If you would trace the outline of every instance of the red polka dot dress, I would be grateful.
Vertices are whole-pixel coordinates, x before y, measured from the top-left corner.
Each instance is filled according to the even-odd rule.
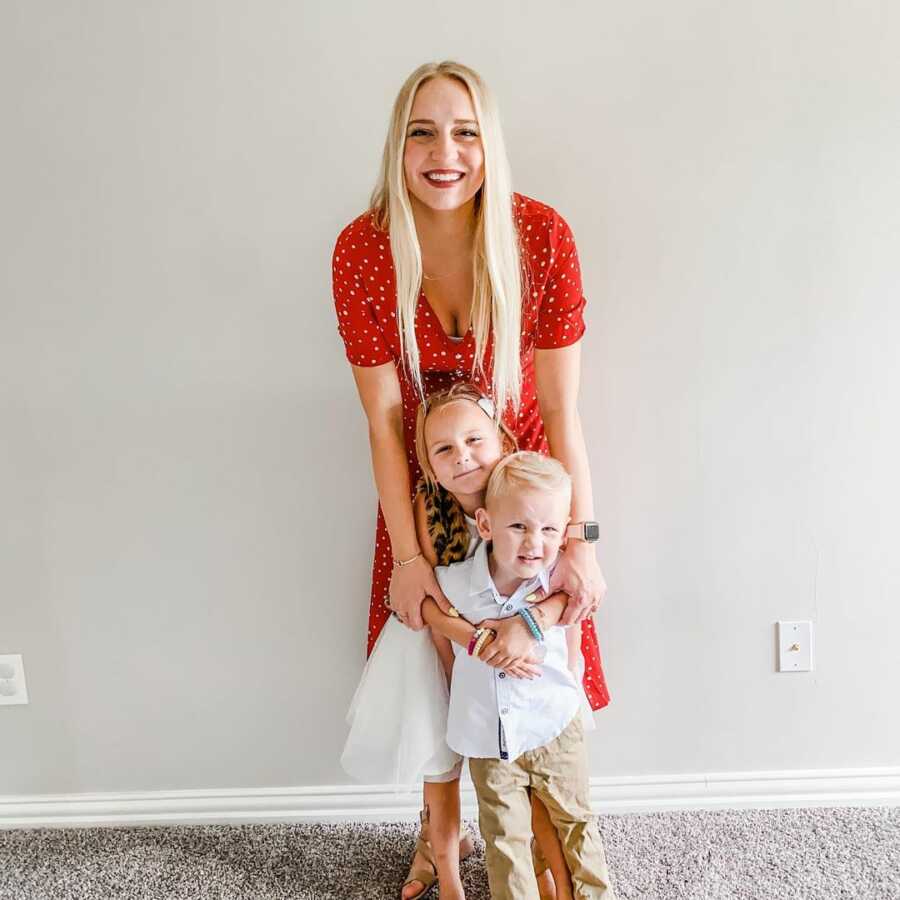
[[[519,415],[510,412],[505,420],[517,437],[520,449],[548,453],[548,447],[537,401],[534,368],[534,349],[560,348],[578,342],[585,330],[582,314],[585,303],[576,248],[569,226],[553,208],[520,194],[513,194],[514,212],[530,277],[523,303],[521,349],[522,397]],[[400,364],[400,342],[396,317],[396,296],[389,235],[375,227],[371,213],[362,214],[346,227],[338,237],[333,256],[333,291],[338,327],[350,364],[369,367],[395,362],[403,399],[403,425],[412,492],[420,474],[414,447],[416,413],[419,401],[417,391]],[[487,393],[493,360],[490,345],[485,352],[485,378],[473,377],[475,341],[471,328],[462,338],[452,338],[445,333],[422,290],[414,319],[425,393],[446,388],[459,381],[472,381]],[[379,504],[378,508],[367,646],[368,656],[389,614],[384,604],[388,593],[393,560],[388,532]],[[602,709],[609,701],[593,620],[586,620],[582,626],[582,649],[585,665],[584,688],[592,709]]]

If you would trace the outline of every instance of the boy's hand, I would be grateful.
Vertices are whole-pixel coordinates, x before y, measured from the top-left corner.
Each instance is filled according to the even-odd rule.
[[[513,673],[511,668],[524,663],[527,658],[533,655],[538,642],[534,638],[521,616],[516,615],[498,620],[486,620],[479,624],[496,630],[497,636],[482,651],[479,658],[491,667],[503,669],[508,672]],[[533,662],[539,661],[534,657]]]

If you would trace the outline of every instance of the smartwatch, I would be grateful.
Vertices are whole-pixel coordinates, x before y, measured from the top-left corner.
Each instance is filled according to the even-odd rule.
[[[593,543],[599,541],[599,524],[595,521],[583,521],[585,522],[573,523],[568,526],[566,533],[567,539],[574,539],[583,541],[587,543]]]

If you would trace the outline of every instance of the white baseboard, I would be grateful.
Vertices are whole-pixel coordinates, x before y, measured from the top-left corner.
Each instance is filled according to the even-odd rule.
[[[130,793],[0,796],[0,828],[77,827],[157,825],[413,821],[422,801],[419,789],[387,786],[323,786],[255,789],[190,790]],[[860,769],[606,777],[591,779],[591,801],[596,812],[602,815],[684,810],[796,807],[900,805],[900,768]],[[465,817],[475,817],[476,805],[471,781],[462,779],[462,809]]]

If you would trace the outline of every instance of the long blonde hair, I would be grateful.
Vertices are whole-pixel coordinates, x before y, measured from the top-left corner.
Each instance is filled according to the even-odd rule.
[[[476,347],[472,373],[484,376],[484,358],[493,326],[493,355],[492,390],[499,419],[510,403],[517,413],[521,398],[520,338],[523,279],[519,239],[513,211],[511,177],[497,106],[486,84],[474,70],[460,63],[448,61],[421,65],[407,78],[395,100],[385,143],[381,169],[370,203],[376,227],[389,233],[393,261],[397,300],[397,319],[402,361],[419,395],[424,400],[419,351],[415,335],[415,316],[423,273],[421,253],[404,174],[406,130],[416,92],[423,83],[437,77],[455,78],[468,89],[479,125],[484,157],[485,182],[475,197],[476,230],[473,263],[474,290],[471,318]]]

